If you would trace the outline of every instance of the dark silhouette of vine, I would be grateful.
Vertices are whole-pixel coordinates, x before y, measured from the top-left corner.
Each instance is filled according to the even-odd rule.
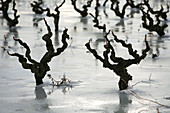
[[[168,27],[169,26],[165,23],[161,24],[161,22],[159,16],[160,15],[156,15],[156,22],[158,23],[154,23],[154,19],[150,16],[149,12],[145,12],[142,8],[141,10],[143,14],[142,17],[143,24],[142,22],[143,29],[144,28],[152,32],[153,31],[155,31],[159,36],[163,36],[165,34],[164,29]]]
[[[19,22],[18,20],[20,16],[21,15],[17,15],[17,9],[15,9],[16,4],[15,0],[13,0],[13,3],[12,0],[5,0],[7,1],[1,0],[1,8],[3,16],[3,19],[4,17],[7,21],[8,26],[11,28],[11,27],[15,27]],[[9,5],[12,1],[13,5],[12,9],[14,12],[14,19],[13,19],[8,15]]]
[[[158,16],[156,17],[161,17],[162,19],[167,20],[167,14],[169,11],[169,6],[167,3],[167,11],[164,11],[164,9],[162,5],[161,4],[161,9],[156,11],[155,12],[151,6],[150,7],[149,0],[144,0],[145,7],[146,5],[148,9],[148,11],[152,14]]]
[[[46,9],[47,13],[46,15],[50,17],[53,17],[54,18],[55,32],[58,32],[59,28],[59,24],[60,14],[59,8],[62,7],[62,6],[65,2],[65,0],[63,0],[63,2],[58,6],[56,5],[55,9],[56,15],[55,13],[51,13],[49,8]]]
[[[102,29],[104,33],[106,30],[106,24],[103,24],[103,26],[99,25],[99,20],[98,19],[99,13],[98,6],[99,8],[99,3],[98,2],[100,1],[96,0],[95,14],[95,17],[91,12],[90,14],[93,18],[94,19],[93,22],[95,23],[94,26],[95,27],[99,29]]]
[[[68,45],[66,41],[66,39],[69,39],[69,35],[67,33],[68,29],[66,29],[63,31],[62,38],[62,43],[63,43],[62,47],[58,48],[57,49],[56,53],[55,50],[53,46],[51,38],[52,36],[51,28],[50,27],[47,23],[45,19],[44,20],[44,21],[48,31],[49,32],[42,37],[42,38],[46,43],[46,47],[47,51],[44,55],[40,61],[41,62],[38,62],[33,59],[32,59],[30,55],[31,51],[28,45],[21,40],[16,38],[13,39],[18,42],[20,42],[18,43],[26,49],[26,51],[25,56],[18,53],[12,53],[12,54],[8,52],[8,53],[10,56],[14,56],[18,57],[19,62],[21,63],[23,68],[26,69],[32,70],[30,71],[35,74],[34,75],[36,81],[36,85],[44,84],[43,83],[43,79],[45,76],[48,70],[49,71],[50,71],[50,67],[49,67],[48,63],[51,62],[52,58],[59,55],[66,49]],[[29,61],[30,63],[27,62]]]
[[[110,1],[112,2],[111,7],[110,9],[114,11],[116,15],[117,16],[121,18],[121,19],[124,18],[126,7],[128,6],[128,2],[123,6],[122,11],[122,13],[119,8],[119,4],[120,2],[116,0],[117,1]],[[114,9],[114,5],[116,5],[115,7]]]
[[[43,9],[42,6],[43,2],[40,0],[36,1],[34,1],[31,3],[30,4],[32,8],[32,11],[36,13],[34,14],[41,14],[45,12],[46,10],[47,9]]]
[[[91,5],[92,0],[87,1],[87,5],[84,5],[82,6],[83,10],[78,9],[76,3],[77,0],[71,0],[73,6],[76,12],[77,11],[82,17],[86,17],[88,14],[88,7],[92,6]]]
[[[126,44],[125,41],[122,40],[117,38],[117,36],[112,32],[113,38],[114,36],[114,41],[121,44],[123,47],[127,48],[129,53],[133,58],[134,59],[124,59],[121,57],[116,57],[114,48],[111,44],[109,38],[108,40],[107,35],[111,32],[109,31],[105,36],[106,41],[106,45],[104,45],[105,51],[103,51],[103,58],[99,55],[98,54],[96,50],[91,48],[90,43],[90,41],[87,43],[85,45],[90,52],[92,53],[95,58],[99,60],[103,63],[103,67],[105,68],[109,68],[109,69],[114,71],[120,78],[119,83],[119,89],[122,90],[127,89],[128,85],[128,81],[131,80],[132,80],[132,76],[128,73],[126,68],[133,64],[139,64],[141,60],[145,58],[147,54],[147,53],[150,49],[150,48],[146,39],[146,34],[145,36],[145,40],[146,48],[142,51],[142,55],[139,55],[137,52],[137,50],[135,50],[132,48],[132,44]],[[110,61],[110,60],[113,62],[112,64]],[[110,58],[109,57],[110,54]]]

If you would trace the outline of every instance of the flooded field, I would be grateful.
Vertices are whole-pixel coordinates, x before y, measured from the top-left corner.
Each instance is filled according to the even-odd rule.
[[[156,32],[149,33],[149,31],[142,27],[141,12],[133,14],[131,8],[127,8],[126,15],[131,15],[122,19],[118,18],[110,8],[111,3],[109,0],[105,7],[101,6],[99,8],[99,19],[101,25],[106,24],[106,31],[112,29],[118,38],[126,41],[126,43],[131,43],[133,47],[140,55],[145,47],[144,39],[146,33],[148,42],[151,48],[145,59],[141,61],[138,65],[132,65],[127,68],[128,72],[133,76],[133,80],[129,82],[129,87],[127,90],[119,91],[118,83],[119,78],[113,71],[103,67],[103,64],[92,55],[87,49],[85,45],[89,40],[92,47],[102,56],[106,42],[104,38],[103,30],[93,27],[93,17],[88,14],[87,17],[81,17],[80,14],[75,11],[70,0],[67,0],[60,9],[59,31],[55,33],[53,18],[47,17],[45,13],[39,15],[34,13],[30,5],[32,1],[22,0],[16,0],[16,7],[20,16],[18,25],[10,29],[7,24],[6,20],[2,18],[2,14],[0,11],[0,46],[6,48],[11,53],[16,53],[25,54],[25,49],[17,42],[13,41],[13,36],[20,39],[28,44],[31,50],[31,54],[32,58],[38,61],[42,58],[46,51],[46,43],[42,40],[42,36],[48,32],[43,19],[44,17],[46,19],[53,33],[52,38],[53,44],[56,49],[62,46],[61,38],[62,32],[65,28],[68,28],[69,40],[67,40],[68,46],[64,52],[60,55],[53,58],[49,65],[51,69],[47,74],[51,74],[56,80],[60,80],[65,75],[71,82],[71,86],[52,86],[51,81],[47,76],[43,79],[44,84],[36,87],[34,75],[30,70],[23,69],[17,58],[8,55],[7,52],[0,48],[0,113],[71,113],[75,112],[80,113],[160,113],[170,113],[170,32],[170,13],[168,13],[167,22],[168,26],[165,30],[165,36],[159,37]],[[115,50],[117,56],[127,59],[131,58],[126,48],[122,47],[122,45],[113,41],[112,44]],[[170,4],[170,1],[166,0],[154,0],[149,3],[156,9],[160,9],[161,5],[166,8],[166,4]],[[54,13],[55,5],[63,2],[60,0],[49,0],[44,2],[44,7],[49,7]],[[95,11],[94,8],[97,1],[93,0],[92,5],[87,12],[95,15]],[[77,0],[77,5],[80,9],[88,1],[84,0]],[[159,55],[157,58],[152,58],[153,53]],[[113,36],[111,34],[107,37],[112,40],[113,40]],[[9,13],[12,18],[13,11],[10,9]],[[120,2],[121,6],[125,3],[125,0]],[[103,4],[103,0],[98,1]],[[137,0],[138,4],[141,0]]]

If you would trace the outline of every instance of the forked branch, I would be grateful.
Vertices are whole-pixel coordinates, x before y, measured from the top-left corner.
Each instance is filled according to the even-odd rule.
[[[51,38],[52,36],[51,28],[50,27],[47,23],[45,19],[44,20],[44,21],[48,31],[49,32],[42,37],[42,38],[46,43],[47,52],[45,54],[40,61],[41,62],[38,62],[32,59],[30,55],[31,51],[28,45],[21,40],[19,39],[14,38],[15,41],[20,42],[18,43],[26,49],[26,51],[25,56],[18,53],[14,53],[12,54],[8,52],[8,53],[10,56],[14,56],[18,57],[19,61],[22,65],[23,68],[26,69],[30,69],[33,74],[34,72],[34,76],[36,81],[36,85],[44,84],[43,83],[43,79],[46,74],[46,72],[50,70],[50,66],[49,68],[48,64],[54,56],[58,56],[59,55],[66,49],[68,44],[67,45],[66,39],[69,39],[69,35],[67,33],[68,29],[65,29],[63,32],[62,37],[62,41],[63,45],[62,47],[57,49],[57,52],[55,52],[55,50],[53,46]],[[29,61],[30,63],[26,62]]]
[[[133,56],[135,58],[131,59],[125,59],[121,57],[116,57],[115,53],[114,48],[111,44],[109,38],[108,40],[107,36],[110,32],[110,29],[109,32],[105,34],[106,41],[106,45],[104,45],[105,51],[103,51],[103,58],[99,55],[98,54],[96,50],[91,48],[90,46],[90,42],[86,43],[85,45],[90,52],[92,53],[95,58],[100,60],[103,64],[104,69],[105,68],[109,68],[109,69],[114,71],[119,77],[120,75],[119,88],[121,90],[127,89],[128,85],[128,81],[131,80],[132,80],[132,76],[129,74],[128,73],[126,68],[131,65],[140,63],[140,61],[146,57],[146,53],[150,50],[150,48],[146,39],[146,34],[145,36],[145,40],[146,48],[142,51],[142,55],[137,54],[137,51],[133,49],[131,44],[126,44],[125,41],[122,40],[117,38],[117,37],[112,30],[112,34],[114,38],[114,39],[117,43],[121,43],[123,47],[128,48],[128,50],[129,54]],[[110,57],[110,61],[109,58],[109,54],[111,54]],[[112,61],[113,63],[109,62]]]

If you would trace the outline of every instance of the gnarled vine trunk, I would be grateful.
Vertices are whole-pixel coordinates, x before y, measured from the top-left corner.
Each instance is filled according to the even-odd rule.
[[[26,43],[22,42],[22,40],[14,38],[14,40],[20,43],[20,45],[22,45],[26,50],[25,56],[23,55],[19,55],[21,54],[15,53],[11,54],[8,52],[9,55],[18,57],[19,61],[22,65],[23,68],[26,69],[30,69],[33,74],[34,72],[35,82],[36,80],[36,85],[44,84],[43,83],[43,79],[45,76],[48,70],[49,72],[50,68],[48,64],[51,60],[54,57],[59,55],[66,49],[68,44],[67,45],[66,39],[69,39],[69,35],[67,33],[68,29],[66,29],[63,31],[62,38],[62,43],[63,43],[62,47],[58,48],[56,52],[55,51],[54,46],[53,48],[52,40],[50,38],[52,37],[52,33],[50,28],[47,23],[45,19],[44,19],[46,27],[47,27],[48,33],[43,36],[42,38],[46,43],[46,47],[47,51],[40,61],[41,62],[38,62],[33,59],[32,59],[30,55],[31,51],[29,47]],[[29,61],[30,63],[26,62]]]
[[[129,80],[132,80],[132,76],[128,73],[126,68],[131,65],[134,64],[139,64],[141,60],[145,58],[147,54],[146,54],[150,49],[150,48],[147,41],[146,40],[146,36],[145,34],[145,38],[146,50],[145,48],[142,52],[142,55],[137,54],[137,51],[133,49],[131,44],[126,44],[125,41],[118,39],[116,35],[115,35],[112,30],[112,34],[114,38],[114,39],[117,43],[121,43],[122,46],[128,49],[129,54],[135,58],[131,59],[124,59],[121,57],[116,57],[115,54],[114,48],[111,44],[109,38],[108,40],[107,36],[110,32],[110,31],[105,35],[106,41],[106,45],[104,45],[105,49],[106,49],[103,53],[103,59],[102,57],[98,55],[96,50],[91,48],[90,46],[90,42],[86,43],[85,45],[89,51],[93,54],[94,57],[102,62],[104,68],[108,68],[117,74],[120,78],[118,85],[119,85],[119,89],[122,90],[127,89]],[[114,63],[110,63],[111,60]],[[110,55],[110,58],[107,56]]]

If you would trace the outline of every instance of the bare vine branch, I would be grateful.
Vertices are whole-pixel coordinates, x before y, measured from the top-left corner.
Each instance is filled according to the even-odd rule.
[[[106,45],[104,45],[105,51],[103,51],[103,58],[99,55],[98,54],[96,50],[91,48],[90,46],[90,42],[86,43],[85,45],[90,52],[92,53],[95,58],[100,60],[103,64],[104,69],[105,68],[109,68],[109,69],[114,71],[120,78],[119,83],[119,89],[122,90],[126,89],[128,86],[128,81],[131,80],[132,80],[132,76],[129,74],[128,73],[126,68],[131,65],[140,63],[140,61],[146,57],[146,53],[150,50],[150,48],[146,39],[146,34],[145,36],[145,40],[146,48],[142,51],[142,55],[137,54],[137,52],[136,50],[134,51],[131,44],[126,44],[125,41],[118,39],[116,35],[115,35],[112,30],[112,34],[114,38],[114,39],[117,43],[121,43],[123,47],[127,48],[130,55],[131,55],[135,58],[131,59],[124,59],[121,57],[117,57],[115,56],[115,52],[113,47],[110,42],[110,41],[107,37],[107,36],[110,32],[110,29],[109,32],[105,34],[106,41]],[[108,56],[109,56],[109,53],[111,53],[110,58],[113,63],[111,63]]]
[[[26,69],[30,69],[33,74],[34,72],[34,76],[36,81],[36,85],[44,84],[42,80],[46,74],[46,72],[50,70],[50,66],[49,68],[48,64],[54,56],[58,56],[59,55],[66,49],[68,44],[67,45],[66,39],[69,39],[69,35],[67,33],[68,29],[65,29],[63,32],[62,37],[62,41],[63,45],[62,47],[57,49],[57,52],[55,52],[55,50],[53,46],[51,38],[52,36],[52,34],[50,26],[48,25],[46,20],[44,18],[44,21],[48,31],[49,32],[42,37],[42,38],[46,43],[47,52],[45,54],[40,61],[41,62],[38,62],[32,59],[30,55],[31,51],[28,45],[21,40],[19,39],[14,38],[15,41],[20,42],[18,43],[26,49],[26,51],[25,56],[18,53],[14,53],[12,54],[8,52],[8,53],[10,56],[14,56],[18,57],[19,61],[22,65],[23,68]],[[30,63],[26,62],[29,61]]]

